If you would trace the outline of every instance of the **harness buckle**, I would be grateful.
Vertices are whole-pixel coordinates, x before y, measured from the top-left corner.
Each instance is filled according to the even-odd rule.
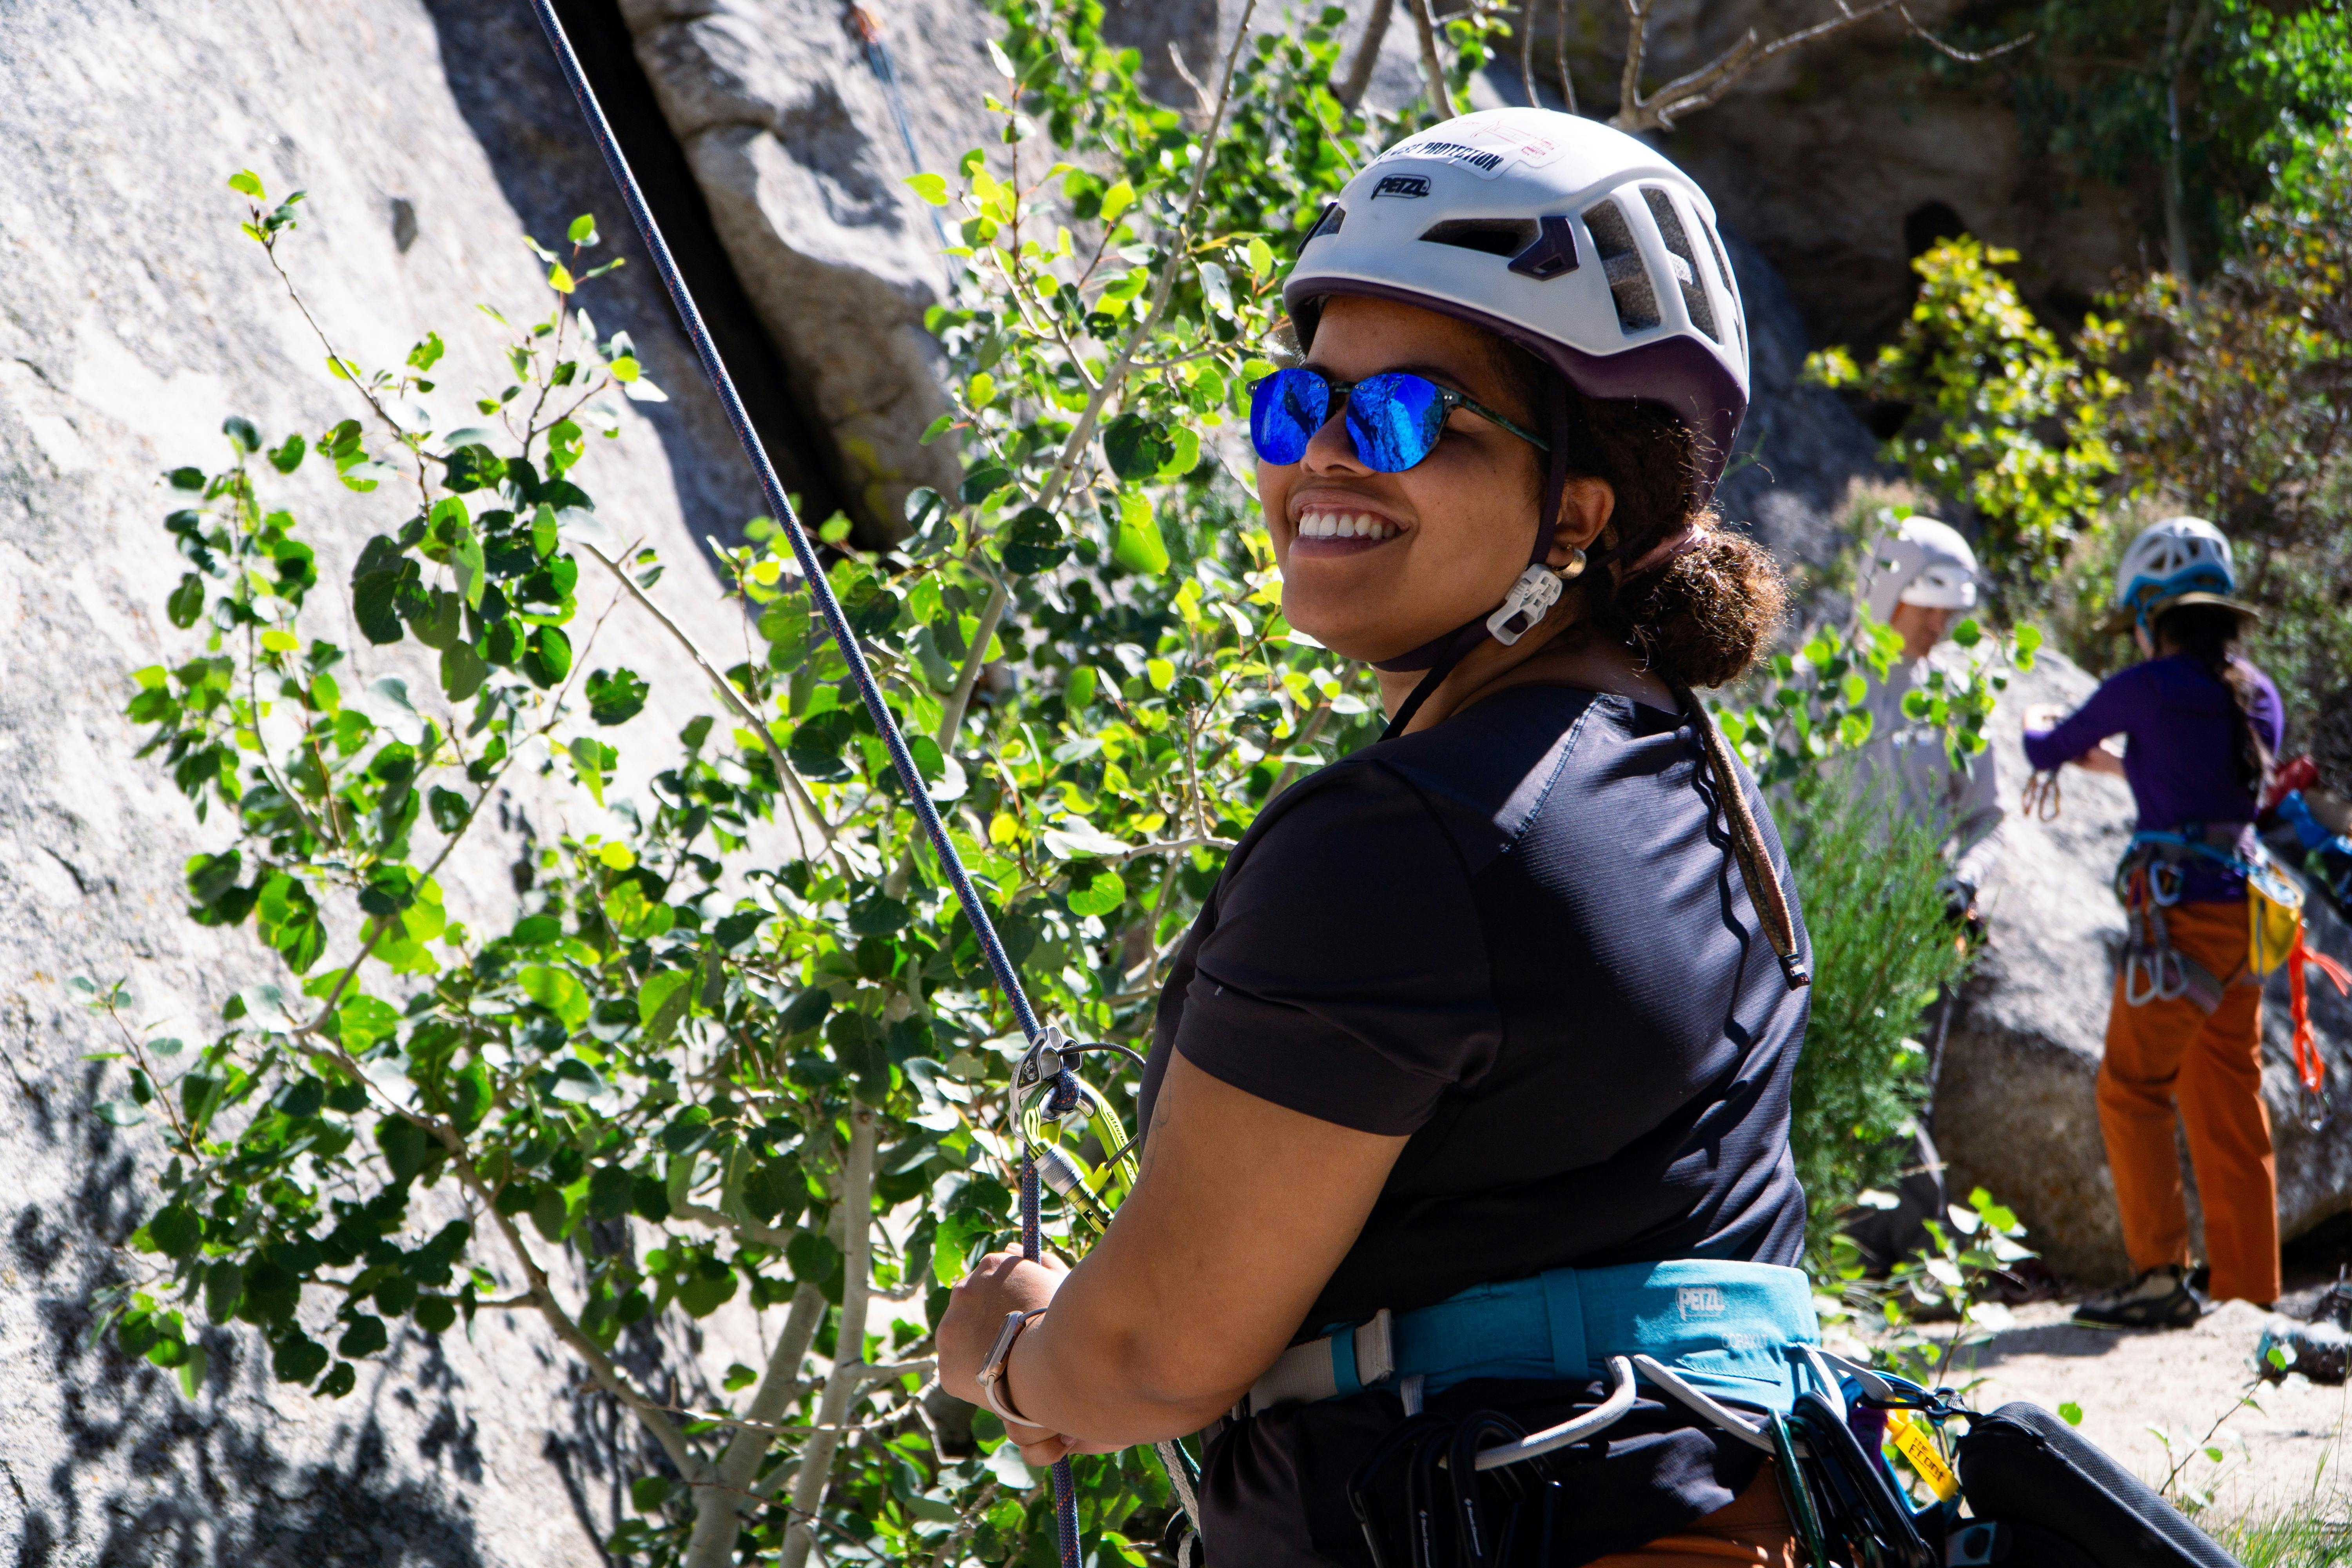
[[[1509,647],[1540,622],[1563,595],[1565,584],[1561,575],[1548,565],[1538,563],[1528,566],[1514,584],[1500,606],[1486,619],[1486,628],[1496,640]],[[1514,629],[1508,624],[1516,619],[1521,623]]]

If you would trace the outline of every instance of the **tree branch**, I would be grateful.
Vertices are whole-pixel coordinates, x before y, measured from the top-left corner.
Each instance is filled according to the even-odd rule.
[[[1350,111],[1357,110],[1370,82],[1397,0],[1375,0],[1345,76],[1335,93],[1343,106]]]
[[[740,1521],[760,1464],[769,1449],[774,1423],[801,1393],[800,1371],[828,1306],[821,1288],[805,1282],[795,1289],[786,1321],[773,1346],[761,1381],[737,1432],[714,1468],[714,1486],[698,1490],[695,1528],[683,1560],[683,1568],[730,1568]]]
[[[766,721],[677,623],[656,605],[622,565],[586,541],[576,539],[572,542],[614,574],[627,593],[662,626],[701,670],[759,739],[797,805],[806,811],[819,830],[825,850],[834,856],[845,874],[852,874],[835,842],[835,830],[775,741]]]
[[[1245,44],[1256,0],[1245,0],[1232,46],[1227,53],[1220,81],[1215,110],[1201,140],[1195,170],[1173,245],[1169,247],[1160,275],[1155,283],[1150,305],[1106,370],[1066,441],[1039,495],[1037,505],[1055,511],[1077,471],[1079,462],[1093,437],[1102,412],[1125,380],[1140,348],[1155,331],[1170,300],[1179,269],[1189,250],[1189,233],[1201,205],[1219,131],[1230,102],[1231,88],[1240,52]]]
[[[1402,0],[1408,6],[1416,29],[1426,91],[1433,110],[1443,119],[1453,119],[1457,112],[1445,76],[1438,47],[1434,22],[1429,8],[1429,0]]]
[[[853,1100],[850,1110],[851,1137],[838,1211],[842,1216],[845,1267],[843,1300],[837,1325],[835,1362],[819,1405],[815,1431],[803,1450],[791,1493],[791,1521],[779,1568],[803,1568],[814,1544],[813,1522],[825,1495],[840,1436],[837,1431],[863,1384],[872,1226],[872,1186],[876,1141],[876,1112]]]
[[[1556,67],[1562,94],[1565,111],[1572,115],[1580,113],[1568,58],[1568,31],[1569,0],[1559,0],[1555,47]]]

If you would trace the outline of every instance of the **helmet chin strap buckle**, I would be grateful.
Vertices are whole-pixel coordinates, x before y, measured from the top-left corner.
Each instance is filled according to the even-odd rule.
[[[1563,595],[1564,582],[1560,574],[1547,564],[1538,563],[1526,567],[1501,604],[1485,621],[1486,631],[1504,646],[1512,646],[1544,618]]]

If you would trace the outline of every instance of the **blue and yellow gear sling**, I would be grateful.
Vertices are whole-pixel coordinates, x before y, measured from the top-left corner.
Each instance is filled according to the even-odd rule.
[[[1608,1270],[1568,1270],[1474,1290],[1420,1310],[1386,1316],[1391,1372],[1412,1390],[1478,1374],[1480,1367],[1543,1368],[1536,1374],[1586,1378],[1605,1363],[1616,1387],[1593,1411],[1556,1430],[1465,1449],[1464,1459],[1479,1472],[1519,1462],[1597,1434],[1633,1406],[1635,1372],[1743,1440],[1793,1459],[1786,1416],[1808,1400],[1837,1399],[1839,1378],[1818,1349],[1809,1292],[1799,1271],[1751,1265],[1684,1261]],[[765,450],[551,1],[531,0],[540,22],[688,338],[793,551],[815,606],[845,662],[915,814],[1029,1047],[1015,1074],[1014,1122],[1024,1149],[1019,1179],[1024,1255],[1040,1254],[1040,1174],[1076,1219],[1097,1230],[1108,1223],[1114,1188],[1134,1184],[1132,1152],[1108,1101],[1071,1070],[1070,1058],[1097,1047],[1074,1044],[1041,1022],[947,831],[814,546]],[[1790,984],[1807,983],[1784,896],[1752,829],[1732,834],[1739,868]],[[1720,735],[1690,693],[1677,692],[1691,711],[1738,827],[1748,827],[1745,798]],[[1069,1463],[1052,1467],[1062,1568],[1079,1568],[1076,1516]],[[1179,1444],[1158,1446],[1185,1514],[1198,1530],[1194,1465]],[[1107,1158],[1090,1170],[1064,1142],[1084,1123],[1099,1120]],[[1714,1394],[1757,1406],[1760,1421],[1731,1411]],[[1317,1342],[1335,1384],[1339,1366],[1332,1342]],[[1884,1392],[1891,1385],[1857,1367],[1843,1373]],[[1267,1377],[1288,1376],[1303,1347],[1291,1351]],[[1360,1387],[1370,1363],[1349,1361],[1349,1379]],[[1822,1392],[1797,1390],[1805,1366]],[[1344,1335],[1350,1354],[1363,1340],[1353,1328]]]

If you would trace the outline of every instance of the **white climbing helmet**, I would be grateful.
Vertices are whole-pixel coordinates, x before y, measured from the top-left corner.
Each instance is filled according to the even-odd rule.
[[[2211,521],[2185,514],[2162,521],[2145,530],[2127,548],[2116,571],[2114,602],[2117,620],[2125,625],[2147,620],[2153,607],[2194,593],[2206,602],[2225,602],[2236,588],[2230,541]]]
[[[1953,610],[1972,608],[1977,602],[1978,563],[1965,538],[1950,526],[1931,517],[1906,516],[1874,543],[1860,574],[1856,594],[1878,623],[1888,623],[1899,604]]]
[[[1698,438],[1701,491],[1709,493],[1723,470],[1748,399],[1748,352],[1741,303],[1708,198],[1690,178],[1644,142],[1591,120],[1540,109],[1512,108],[1469,113],[1424,131],[1387,150],[1351,179],[1309,234],[1285,288],[1285,302],[1305,342],[1325,298],[1346,293],[1402,300],[1465,320],[1526,346],[1589,397],[1648,401],[1672,410]]]

